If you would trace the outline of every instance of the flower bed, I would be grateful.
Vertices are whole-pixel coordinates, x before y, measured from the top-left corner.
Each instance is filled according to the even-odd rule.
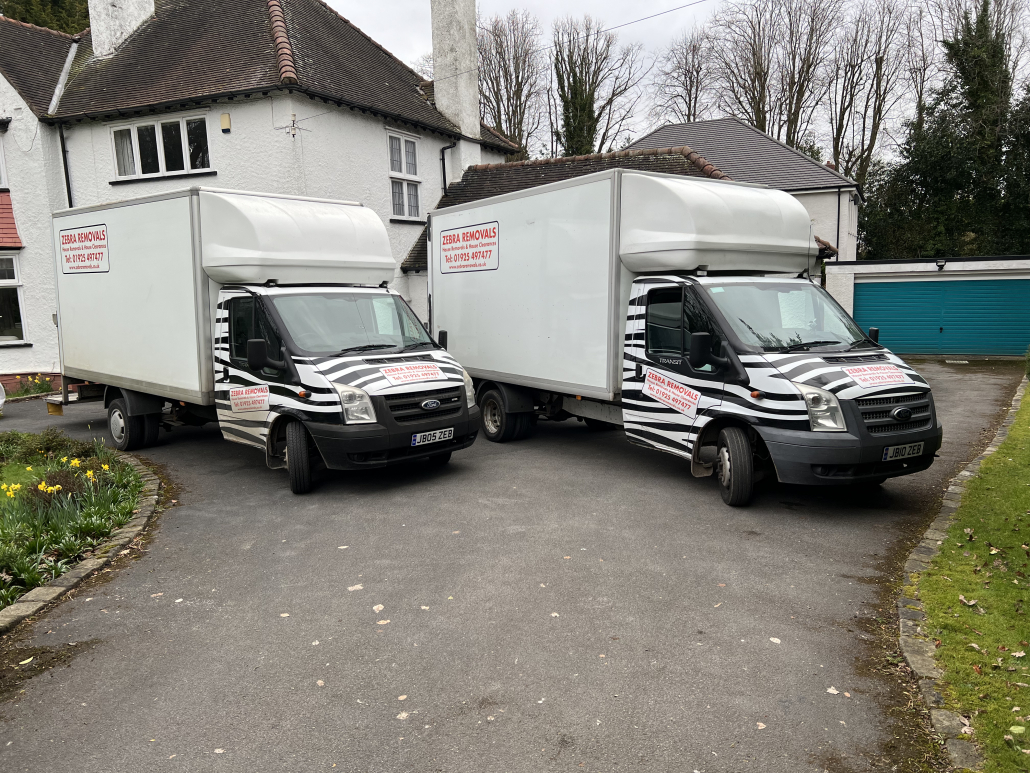
[[[52,427],[39,434],[12,432],[0,434],[0,609],[5,608],[26,592],[63,574],[79,560],[85,558],[115,530],[131,520],[144,483],[132,467],[122,462],[100,442],[84,442],[71,439]]]

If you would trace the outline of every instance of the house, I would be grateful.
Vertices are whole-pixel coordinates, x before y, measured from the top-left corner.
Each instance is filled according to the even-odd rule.
[[[72,36],[0,17],[0,374],[59,372],[50,214],[63,208],[96,205],[198,185],[360,201],[383,218],[398,264],[408,253],[445,186],[471,165],[500,161],[518,148],[480,121],[473,0],[433,0],[436,88],[319,0],[123,0],[89,0],[91,29]],[[398,270],[394,285],[425,316],[425,283]],[[98,330],[97,335],[117,335],[117,331]]]
[[[660,148],[685,145],[691,147],[735,181],[761,184],[790,193],[804,205],[813,221],[814,231],[823,246],[832,246],[837,259],[850,262],[857,259],[858,210],[862,197],[858,184],[825,165],[775,139],[737,118],[730,117],[719,119],[663,126],[629,145],[630,149]]]

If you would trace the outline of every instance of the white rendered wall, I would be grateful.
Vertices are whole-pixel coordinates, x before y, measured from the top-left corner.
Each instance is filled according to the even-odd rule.
[[[849,314],[854,315],[854,273],[842,271],[831,271],[828,263],[825,279],[825,288],[834,298]]]
[[[94,54],[99,57],[105,57],[113,53],[122,42],[146,20],[155,13],[155,0],[89,0],[88,4],[91,36]]]
[[[31,346],[0,344],[0,373],[43,373],[59,371],[58,338],[52,315],[56,310],[54,291],[54,273],[50,229],[50,214],[54,206],[64,206],[63,179],[51,171],[60,160],[55,130],[41,124],[10,84],[0,75],[0,116],[13,118],[8,130],[1,138],[14,215],[23,249],[14,252],[2,251],[3,256],[14,256],[21,285],[20,306],[24,338]]]
[[[839,191],[835,190],[792,194],[805,206],[813,222],[813,234],[834,245],[839,250],[838,261],[852,261],[857,259],[857,232],[858,204],[854,201],[853,190],[843,190]],[[838,201],[839,203],[839,225],[838,222]]]

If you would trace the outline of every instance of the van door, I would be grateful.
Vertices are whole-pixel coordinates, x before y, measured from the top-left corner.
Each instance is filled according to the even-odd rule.
[[[631,441],[689,458],[698,432],[708,420],[704,412],[722,403],[723,377],[709,365],[700,370],[691,369],[687,357],[692,332],[710,332],[716,350],[720,347],[723,336],[693,287],[685,282],[656,282],[653,278],[635,281],[630,303],[623,389],[623,416],[626,433]]]
[[[265,448],[268,425],[276,414],[274,409],[279,401],[274,389],[283,383],[286,374],[268,367],[257,372],[251,370],[247,362],[247,340],[255,338],[265,338],[270,357],[277,358],[282,343],[269,323],[258,299],[249,293],[229,290],[220,292],[217,314],[215,337],[215,377],[216,407],[220,427],[227,440]]]

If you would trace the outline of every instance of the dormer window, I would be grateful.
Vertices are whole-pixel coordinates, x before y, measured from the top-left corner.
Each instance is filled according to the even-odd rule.
[[[417,138],[389,132],[388,137],[388,152],[389,156],[392,214],[392,219],[414,220],[423,221],[420,199],[419,150]]]
[[[136,123],[112,127],[112,136],[116,176],[120,180],[208,172],[211,166],[206,121],[204,116],[194,116]]]

